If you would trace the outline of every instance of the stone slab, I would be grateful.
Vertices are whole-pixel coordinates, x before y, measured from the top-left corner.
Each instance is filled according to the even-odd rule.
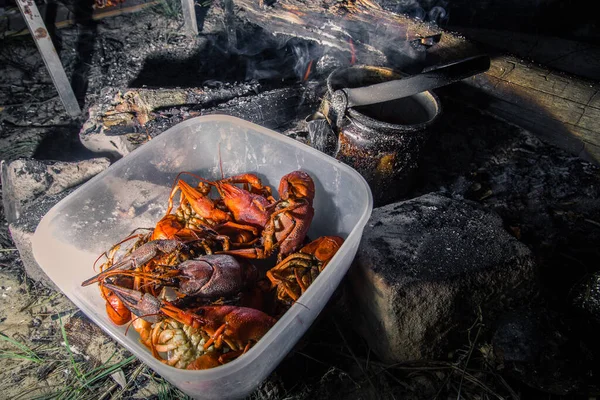
[[[9,232],[18,251],[26,273],[29,278],[55,290],[60,291],[43,271],[33,256],[32,239],[36,229],[43,216],[56,204],[70,193],[74,189],[69,189],[57,194],[44,196],[26,206],[22,211],[21,217],[14,222],[9,224]]]
[[[42,270],[35,260],[32,250],[32,238],[39,223],[43,217],[51,208],[75,189],[79,185],[105,169],[110,165],[110,161],[104,157],[76,162],[66,162],[44,161],[29,159],[21,159],[2,166],[2,193],[4,209],[9,226],[9,231],[21,258],[25,271],[30,278],[56,290],[58,289]]]
[[[530,250],[504,230],[499,216],[470,201],[452,199],[433,192],[414,199],[374,209],[372,216],[364,231],[362,241],[349,276],[352,304],[357,330],[368,342],[371,348],[383,361],[390,362],[429,359],[444,356],[457,337],[466,338],[466,331],[480,316],[486,325],[504,311],[531,298],[536,292],[536,268]]]
[[[23,158],[2,165],[2,179],[3,203],[6,217],[9,223],[13,222],[19,218],[25,205],[41,196],[57,194],[71,187],[81,184],[105,169],[110,165],[110,160],[106,158],[97,158],[75,162],[49,161],[43,161],[27,158]]]

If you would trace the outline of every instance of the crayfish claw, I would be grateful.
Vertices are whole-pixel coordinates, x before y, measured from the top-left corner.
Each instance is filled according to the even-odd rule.
[[[115,294],[132,313],[148,322],[153,323],[158,322],[160,319],[158,315],[162,305],[160,300],[148,293],[142,293],[138,291],[121,287],[113,284],[105,283],[104,286]]]

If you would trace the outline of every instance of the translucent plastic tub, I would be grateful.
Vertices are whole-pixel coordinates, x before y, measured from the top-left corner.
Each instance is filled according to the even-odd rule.
[[[320,312],[347,271],[358,248],[363,229],[371,214],[372,196],[366,181],[356,171],[334,159],[289,138],[251,123],[228,116],[213,115],[188,120],[175,126],[133,152],[82,186],[50,210],[40,223],[33,238],[33,254],[43,270],[68,297],[98,325],[150,367],[190,396],[209,399],[238,398],[249,394],[279,363],[304,333]],[[161,364],[139,341],[137,333],[131,328],[125,336],[126,326],[118,327],[109,321],[97,285],[81,288],[81,282],[93,275],[92,265],[99,255],[139,227],[152,227],[164,214],[171,185],[178,171],[190,171],[210,179],[220,179],[219,152],[225,176],[248,172],[255,172],[276,191],[281,176],[294,170],[304,170],[312,176],[316,184],[315,215],[309,234],[310,239],[325,235],[341,235],[346,241],[323,272],[300,299],[248,353],[229,363],[213,369],[201,371],[181,370]]]

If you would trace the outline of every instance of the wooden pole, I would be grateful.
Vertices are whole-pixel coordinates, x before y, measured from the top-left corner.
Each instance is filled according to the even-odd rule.
[[[188,32],[193,35],[198,35],[198,28],[196,19],[196,15],[194,5],[194,0],[182,0],[182,11],[184,19],[184,24]]]
[[[34,1],[30,0],[17,0],[18,6],[44,62],[65,109],[68,114],[73,117],[77,116],[82,113],[70,83],[67,77],[63,67],[44,22]]]

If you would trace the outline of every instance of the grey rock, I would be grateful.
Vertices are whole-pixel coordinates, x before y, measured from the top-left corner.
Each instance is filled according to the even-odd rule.
[[[32,238],[39,223],[45,214],[76,187],[105,169],[111,164],[107,158],[95,158],[95,159],[73,162],[42,161],[30,159],[20,159],[7,164],[3,164],[2,173],[2,184],[4,209],[10,233],[23,263],[25,271],[30,278],[56,290],[59,290],[46,275],[35,260],[32,250]]]
[[[107,153],[116,158],[122,157],[130,153],[142,143],[143,135],[136,133],[126,133],[111,135],[101,134],[80,135],[80,141],[86,148],[95,153]]]
[[[54,195],[74,186],[81,184],[105,169],[111,164],[107,158],[95,158],[76,162],[44,161],[29,159],[19,159],[6,164],[2,163],[2,180],[3,202],[6,218],[9,223],[15,222],[20,217],[25,206],[32,201],[43,195]]]
[[[74,188],[52,195],[43,196],[29,204],[22,210],[21,217],[14,222],[9,224],[9,230],[16,247],[19,253],[26,273],[28,277],[49,287],[55,290],[59,290],[43,271],[33,256],[32,243],[32,238],[39,223],[45,214],[56,204],[70,193]]]
[[[500,313],[532,298],[537,292],[536,270],[531,251],[503,229],[502,219],[472,202],[451,199],[438,194],[428,194],[417,198],[375,209],[365,231],[349,279],[357,330],[365,337],[373,351],[384,361],[391,362],[436,358],[450,350],[448,344],[458,337],[466,337],[466,330],[477,320],[479,309],[485,325],[489,325]]]

